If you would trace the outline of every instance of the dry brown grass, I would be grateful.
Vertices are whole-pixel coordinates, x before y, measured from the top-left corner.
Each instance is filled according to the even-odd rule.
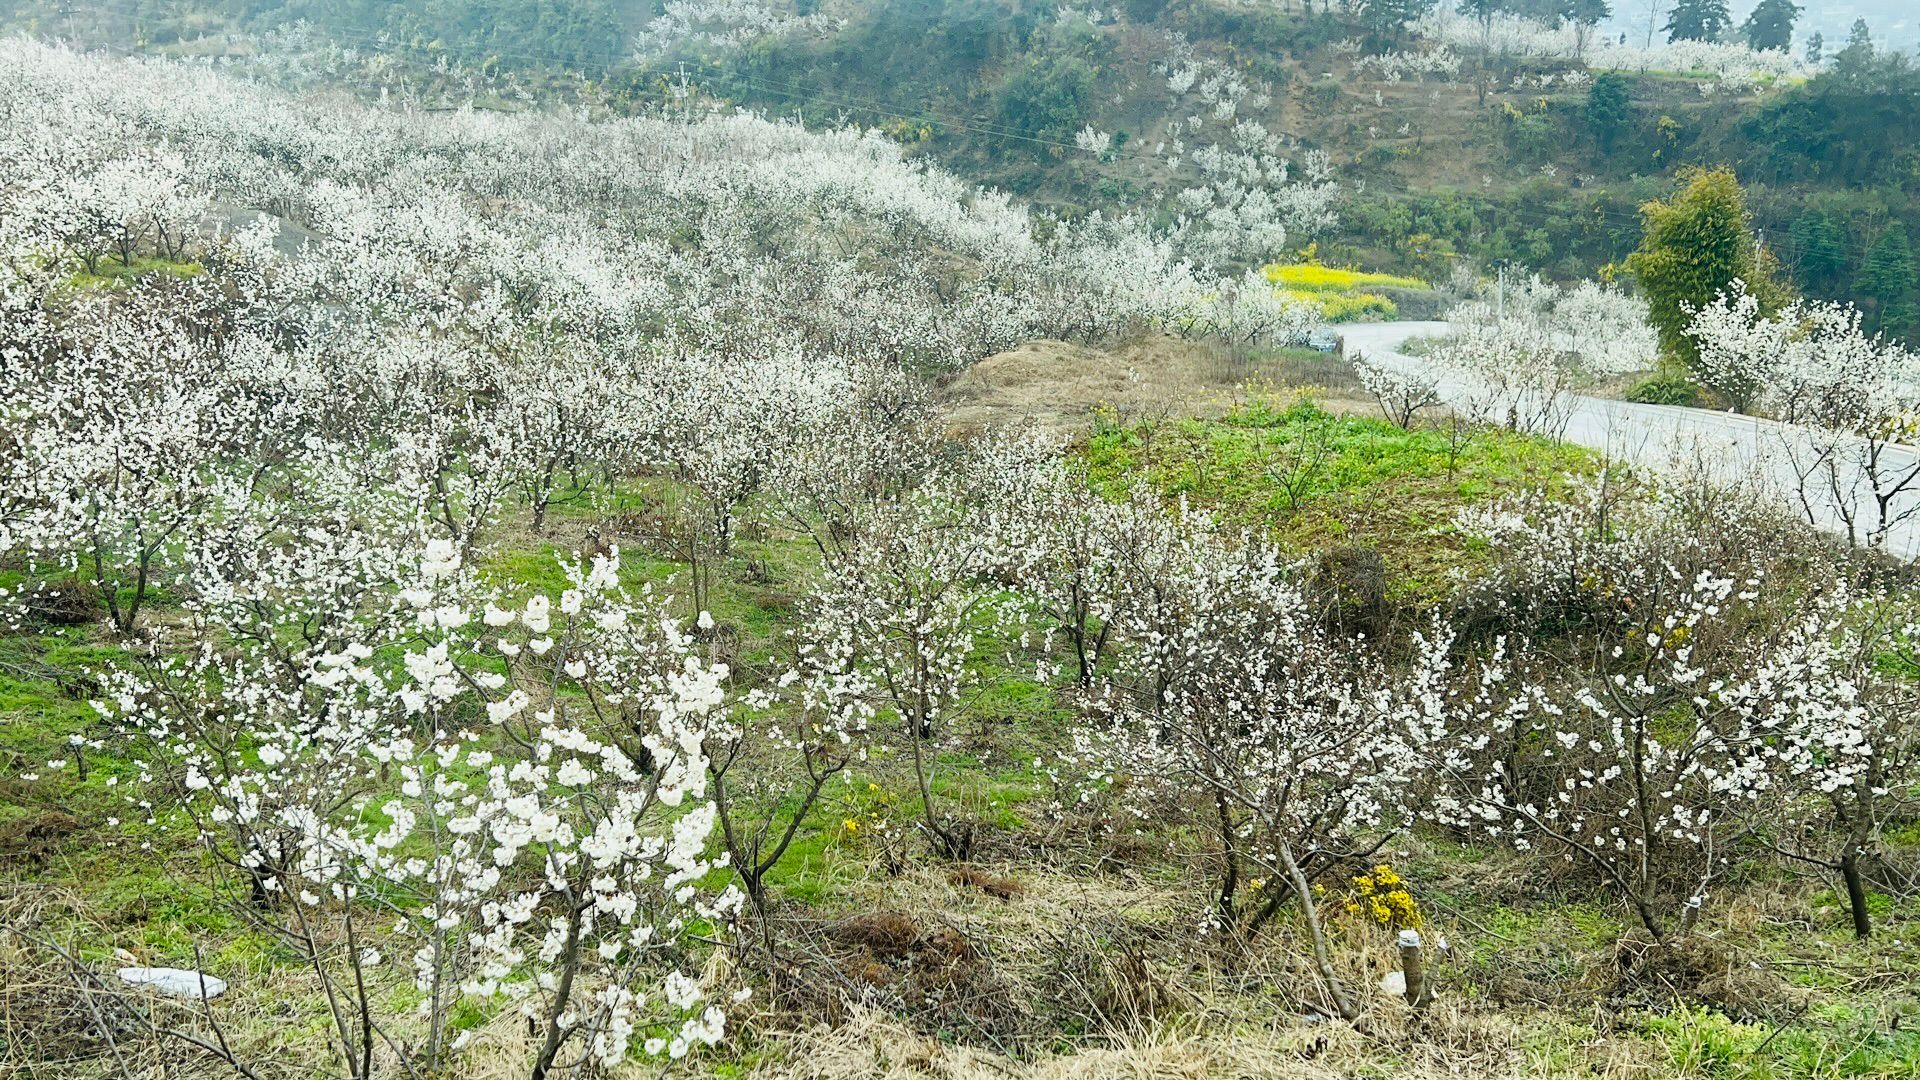
[[[1645,1041],[1596,1032],[1570,1072],[1532,1048],[1534,1016],[1547,1026],[1564,1023],[1563,1015],[1520,1008],[1489,1009],[1471,999],[1465,974],[1453,958],[1436,954],[1429,962],[1438,997],[1418,1015],[1378,985],[1398,963],[1389,932],[1355,924],[1339,928],[1341,976],[1366,1002],[1358,1025],[1326,1021],[1319,985],[1305,963],[1306,943],[1284,922],[1250,945],[1201,932],[1194,916],[1207,902],[1192,883],[1056,873],[1024,864],[1019,894],[999,900],[971,883],[971,875],[922,866],[896,878],[871,878],[849,898],[858,912],[828,926],[827,935],[865,961],[887,969],[887,976],[864,985],[899,990],[919,958],[937,954],[944,971],[971,968],[951,1001],[936,1004],[885,991],[826,1010],[794,1000],[758,1002],[744,1024],[761,1053],[751,1075],[769,1080],[836,1080],[866,1078],[1062,1080],[1071,1077],[1209,1078],[1328,1077],[1390,1073],[1408,1077],[1662,1076]],[[1013,1013],[990,1007],[968,1018],[957,1011],[984,1004],[966,995],[983,987],[1016,1001]],[[967,943],[966,964],[958,966],[932,945],[942,934]],[[1460,939],[1465,927],[1434,927]]]
[[[165,1080],[238,1075],[215,1054],[193,1043],[221,1045],[263,1080],[334,1076],[339,1072],[320,982],[310,969],[298,963],[272,961],[250,949],[233,949],[231,935],[203,934],[203,968],[227,981],[228,992],[204,1004],[129,987],[117,980],[114,969],[127,963],[108,950],[133,944],[133,962],[168,963],[145,953],[119,923],[117,913],[92,907],[81,893],[65,888],[15,884],[0,893],[0,1076],[79,1080]],[[474,1033],[473,1048],[459,1059],[460,1080],[523,1080],[532,1051],[525,1021],[508,1008]],[[412,980],[397,964],[369,969],[376,1001],[406,993]],[[409,1075],[390,1053],[380,1053],[374,1080],[398,1080]],[[402,1014],[387,1028],[396,1039],[410,1040],[419,1034]]]
[[[1031,341],[980,361],[953,379],[945,389],[948,423],[955,431],[968,432],[1007,424],[1032,423],[1046,429],[1065,432],[1086,427],[1096,409],[1111,409],[1124,421],[1220,416],[1247,399],[1249,384],[1311,388],[1335,411],[1371,410],[1374,404],[1362,394],[1347,362],[1331,353],[1309,358],[1293,354],[1250,361],[1219,345],[1155,335],[1104,349],[1054,340]]]
[[[748,1074],[760,1080],[1191,1080],[1326,1080],[1343,1077],[1390,1075],[1418,1080],[1466,1077],[1494,1080],[1563,1076],[1621,1080],[1681,1075],[1635,1040],[1605,1034],[1589,1038],[1573,1061],[1555,1060],[1529,1048],[1513,1016],[1488,1018],[1443,1003],[1385,1033],[1364,1034],[1345,1024],[1303,1024],[1270,1015],[1264,1022],[1236,1023],[1206,1012],[1165,1024],[1111,1034],[1071,1050],[1048,1050],[1017,1059],[982,1047],[954,1044],[917,1030],[880,1009],[859,1009],[841,1023],[774,1035],[767,1040],[770,1057]]]

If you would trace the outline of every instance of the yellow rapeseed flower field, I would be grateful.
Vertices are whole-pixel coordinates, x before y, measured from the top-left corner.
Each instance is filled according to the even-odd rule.
[[[1367,288],[1427,289],[1429,285],[1417,279],[1388,274],[1326,267],[1315,260],[1290,264],[1271,264],[1262,269],[1265,277],[1291,299],[1315,307],[1327,322],[1339,323],[1371,318],[1390,320],[1398,317],[1398,308],[1394,301]]]
[[[1272,264],[1264,268],[1265,277],[1272,283],[1302,292],[1348,292],[1368,288],[1390,288],[1427,289],[1428,284],[1417,279],[1388,274],[1333,268],[1316,263]]]

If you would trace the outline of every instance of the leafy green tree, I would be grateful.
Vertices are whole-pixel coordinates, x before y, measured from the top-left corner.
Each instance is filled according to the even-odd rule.
[[[1015,129],[1038,137],[1059,141],[1069,140],[1085,123],[1094,96],[1095,78],[1092,67],[1075,57],[1052,54],[1031,56],[1012,72],[1000,86],[997,94],[999,118]]]
[[[1432,10],[1437,0],[1365,0],[1360,12],[1362,25],[1378,39],[1396,40],[1402,35],[1409,24]]]
[[[1816,30],[1809,38],[1806,47],[1805,56],[1806,62],[1810,65],[1817,65],[1821,63],[1824,53],[1824,35]]]
[[[1802,284],[1811,287],[1813,291],[1831,295],[1835,290],[1833,286],[1844,274],[1848,265],[1847,236],[1829,213],[1821,209],[1805,212],[1794,220],[1790,228],[1790,235]]]
[[[1670,40],[1717,40],[1732,23],[1727,0],[1677,0],[1663,29],[1669,34]]]
[[[1573,25],[1575,31],[1577,56],[1584,56],[1584,52],[1594,29],[1612,15],[1612,9],[1608,0],[1557,0],[1556,16]]]
[[[1856,19],[1851,28],[1846,46],[1835,56],[1833,67],[1836,74],[1846,76],[1870,66],[1875,56],[1875,51],[1869,26],[1864,19]]]
[[[1604,151],[1610,153],[1618,135],[1631,121],[1631,106],[1628,83],[1625,76],[1617,72],[1608,72],[1597,76],[1590,88],[1585,113],[1587,124]]]
[[[1785,50],[1790,47],[1795,23],[1803,9],[1791,0],[1761,0],[1741,28],[1751,48],[1759,50]]]
[[[1895,225],[1883,231],[1869,251],[1856,282],[1856,289],[1872,302],[1872,318],[1869,323],[1871,329],[1904,335],[1913,331],[1915,311],[1913,297],[1916,286],[1916,264],[1910,243],[1903,227]]]
[[[1683,188],[1670,199],[1650,201],[1641,207],[1644,229],[1640,248],[1627,259],[1627,266],[1637,277],[1665,353],[1691,368],[1698,362],[1697,345],[1686,332],[1694,310],[1712,301],[1736,279],[1743,280],[1769,311],[1784,298],[1751,232],[1749,216],[1739,184],[1730,168],[1688,170],[1682,174]]]

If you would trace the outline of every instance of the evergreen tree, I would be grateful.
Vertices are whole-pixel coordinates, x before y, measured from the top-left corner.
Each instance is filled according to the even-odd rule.
[[[1759,257],[1742,191],[1731,169],[1691,169],[1681,175],[1685,186],[1670,200],[1649,202],[1641,207],[1645,231],[1639,249],[1628,258],[1627,266],[1637,277],[1666,355],[1691,367],[1698,362],[1697,345],[1686,332],[1695,309],[1710,303],[1738,278],[1770,309],[1782,302],[1782,290],[1773,279],[1768,261]]]
[[[1750,46],[1757,50],[1787,50],[1791,44],[1795,22],[1803,9],[1791,0],[1761,0],[1743,25],[1742,30]]]
[[[1631,117],[1631,107],[1627,78],[1618,72],[1606,72],[1596,78],[1590,88],[1585,113],[1587,124],[1604,151],[1611,152],[1619,132],[1625,128]]]
[[[1817,65],[1822,62],[1824,50],[1824,35],[1817,31],[1812,34],[1807,43],[1805,57],[1808,65]]]
[[[1872,302],[1873,310],[1869,328],[1903,336],[1913,331],[1915,311],[1913,297],[1916,284],[1916,267],[1912,249],[1903,227],[1894,225],[1883,232],[1869,251],[1856,282],[1856,288]]]
[[[1870,67],[1875,54],[1869,26],[1864,19],[1856,19],[1850,31],[1846,47],[1835,56],[1833,66],[1836,72],[1843,74],[1860,71]]]
[[[1832,216],[1824,211],[1807,211],[1791,224],[1790,235],[1802,284],[1812,291],[1833,296],[1847,268],[1847,237]]]
[[[1361,13],[1361,24],[1378,39],[1397,40],[1410,23],[1431,11],[1435,4],[1435,0],[1365,0]]]
[[[1670,40],[1717,40],[1732,23],[1727,0],[1677,0],[1663,29],[1669,34]]]

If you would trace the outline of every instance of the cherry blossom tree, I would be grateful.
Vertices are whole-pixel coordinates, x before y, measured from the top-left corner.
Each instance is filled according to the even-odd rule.
[[[715,810],[708,800],[705,722],[722,700],[725,668],[706,666],[657,598],[623,592],[614,556],[567,568],[569,586],[556,602],[540,592],[517,604],[479,588],[450,540],[427,540],[396,596],[381,601],[339,577],[371,569],[348,548],[343,557],[274,562],[228,583],[233,602],[197,608],[210,621],[239,614],[240,649],[205,648],[185,663],[156,652],[143,671],[123,673],[99,707],[144,750],[143,769],[181,777],[187,796],[178,809],[194,822],[236,910],[304,956],[327,993],[343,1074],[371,1077],[387,1055],[414,1069],[441,1069],[467,1042],[447,1027],[454,1005],[464,998],[508,1002],[529,1018],[533,1077],[590,1058],[609,1065],[626,1057],[637,1031],[672,1023],[676,1033],[646,1040],[645,1053],[675,1057],[721,1038],[725,1014],[670,959],[689,918],[725,918],[737,901],[701,892]],[[405,968],[426,1000],[419,1018],[391,1014],[368,985],[383,960],[365,941],[371,924],[392,925],[388,940],[413,943]],[[269,645],[262,614],[296,618],[316,636],[293,650]]]
[[[1911,665],[1917,627],[1907,603],[1881,593],[1854,595],[1841,591],[1814,604],[1782,633],[1782,641],[1755,671],[1728,692],[1770,709],[1771,728],[1779,732],[1782,787],[1798,797],[1765,842],[1793,865],[1810,866],[1839,877],[1856,937],[1866,939],[1873,928],[1867,889],[1871,869],[1886,823],[1911,810],[1911,782],[1920,761],[1920,748],[1908,719],[1917,705],[1911,681],[1888,671],[1892,663]]]
[[[1461,320],[1449,337],[1426,358],[1438,375],[1462,388],[1455,405],[1471,422],[1504,427],[1516,432],[1557,437],[1568,424],[1581,371],[1577,359],[1557,346],[1546,331],[1523,322],[1480,322]]]
[[[972,851],[974,824],[945,809],[935,791],[939,752],[988,676],[978,652],[994,633],[1009,634],[1023,614],[998,583],[1009,571],[1013,517],[996,494],[1034,466],[1031,444],[1017,440],[988,442],[896,500],[877,506],[857,531],[861,541],[833,562],[809,597],[803,639],[835,655],[836,696],[865,695],[907,743],[913,783],[921,805],[921,826],[934,850],[945,859],[965,860]]]
[[[1486,640],[1461,666],[1477,689],[1449,716],[1450,736],[1431,745],[1448,780],[1432,811],[1437,819],[1581,865],[1612,889],[1656,942],[1668,942],[1691,931],[1716,882],[1736,870],[1775,827],[1781,806],[1824,797],[1860,774],[1883,722],[1861,698],[1863,683],[1841,674],[1861,641],[1848,630],[1852,605],[1844,587],[1784,599],[1772,579],[1796,558],[1763,540],[1779,527],[1724,498],[1710,510],[1725,534],[1707,540],[1683,498],[1638,505],[1604,484],[1576,502],[1497,507],[1463,517],[1463,526],[1502,552],[1502,564],[1473,603],[1492,616]],[[1557,623],[1558,636],[1536,632]]]
[[[1441,401],[1435,381],[1425,373],[1409,371],[1373,361],[1363,353],[1355,353],[1350,360],[1363,388],[1374,396],[1386,418],[1403,429],[1410,429],[1419,411],[1440,405]]]
[[[1920,358],[1900,345],[1862,332],[1860,312],[1845,304],[1795,302],[1772,316],[1763,315],[1755,298],[1737,281],[1732,289],[1696,312],[1689,331],[1700,346],[1705,377],[1739,409],[1759,408],[1793,425],[1778,432],[1780,451],[1795,472],[1799,502],[1812,524],[1836,516],[1851,541],[1868,547],[1883,544],[1893,528],[1920,511],[1920,461],[1904,449],[1920,411]]]
[[[1220,871],[1211,923],[1241,933],[1255,932],[1288,903],[1299,909],[1331,1010],[1350,1020],[1359,1015],[1358,1002],[1337,974],[1311,881],[1343,860],[1366,858],[1409,819],[1426,711],[1415,697],[1401,698],[1383,664],[1360,643],[1336,637],[1322,626],[1287,565],[1273,548],[1248,538],[1223,535],[1203,516],[1183,511],[1146,548],[1132,547],[1112,618],[1119,672],[1093,702],[1078,741],[1097,774],[1125,777],[1129,798],[1148,804],[1143,813],[1177,812],[1218,846]],[[1425,689],[1429,682],[1417,678],[1400,686]]]

